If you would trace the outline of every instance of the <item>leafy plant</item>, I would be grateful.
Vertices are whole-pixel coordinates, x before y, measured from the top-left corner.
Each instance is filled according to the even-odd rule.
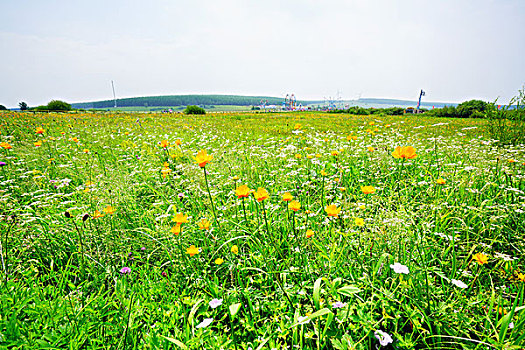
[[[190,105],[186,107],[184,111],[185,114],[203,115],[206,113],[205,109],[202,108],[194,105]]]

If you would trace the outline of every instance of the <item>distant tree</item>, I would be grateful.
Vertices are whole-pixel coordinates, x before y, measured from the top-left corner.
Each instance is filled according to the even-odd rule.
[[[22,101],[22,102],[19,103],[19,107],[21,111],[24,111],[28,109],[28,107],[27,103]]]
[[[7,109],[4,105],[0,105],[0,110],[7,110]]]
[[[63,101],[57,100],[53,100],[49,102],[47,106],[47,110],[52,111],[69,111],[73,108],[72,107],[69,103]]]
[[[200,107],[193,105],[188,105],[184,111],[185,114],[198,114],[202,115],[206,113],[204,109]]]
[[[489,107],[489,104],[483,101],[479,100],[470,100],[462,103],[457,106],[457,112],[459,117],[468,118],[473,116],[478,117],[483,117],[485,113]]]

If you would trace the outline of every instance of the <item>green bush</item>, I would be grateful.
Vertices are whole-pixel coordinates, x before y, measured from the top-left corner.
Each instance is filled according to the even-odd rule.
[[[202,108],[194,105],[190,105],[186,107],[184,111],[185,114],[197,114],[202,115],[206,113],[205,109]]]
[[[66,102],[58,100],[51,100],[47,105],[47,110],[52,111],[70,111],[72,108],[72,106]]]
[[[513,97],[507,105],[497,109],[495,103],[491,105],[487,108],[488,126],[488,131],[491,138],[497,141],[498,145],[511,145],[525,144],[525,87],[518,91],[518,96]]]
[[[4,105],[0,105],[0,110],[7,110],[7,109]]]

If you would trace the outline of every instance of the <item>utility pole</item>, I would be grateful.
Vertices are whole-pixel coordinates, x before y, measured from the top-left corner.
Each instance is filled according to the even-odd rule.
[[[114,100],[114,105],[115,109],[117,107],[117,103],[115,91],[113,79],[111,82],[113,94]]]

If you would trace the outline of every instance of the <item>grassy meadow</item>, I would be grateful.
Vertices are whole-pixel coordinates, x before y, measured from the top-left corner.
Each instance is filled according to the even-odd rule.
[[[521,349],[525,348],[525,147],[517,146],[497,147],[483,119],[450,119],[419,116],[381,117],[310,112],[270,114],[232,113],[195,116],[153,113],[42,113],[0,112],[0,348],[17,349]]]

